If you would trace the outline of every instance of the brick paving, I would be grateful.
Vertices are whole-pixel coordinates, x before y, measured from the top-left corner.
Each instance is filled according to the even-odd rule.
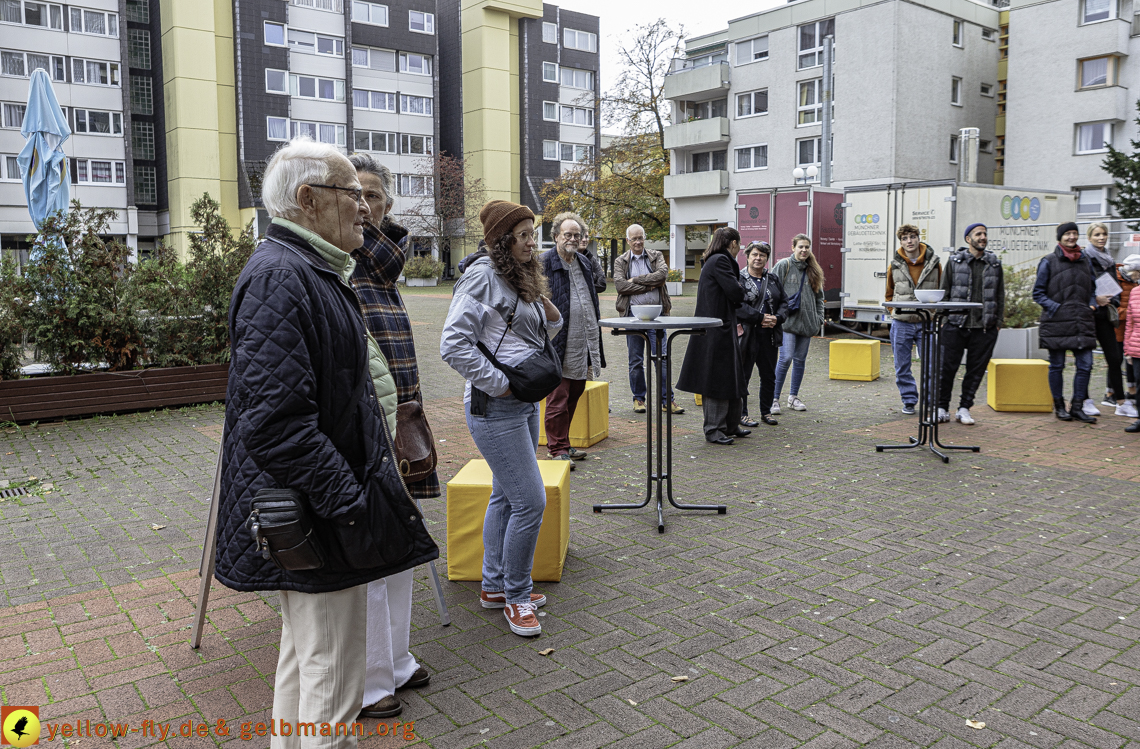
[[[944,439],[981,444],[982,453],[955,455],[947,466],[928,453],[875,454],[874,443],[907,437],[915,422],[899,413],[888,348],[883,347],[883,379],[868,384],[826,380],[826,341],[814,341],[802,394],[809,407],[727,449],[706,444],[691,396],[678,396],[689,411],[674,422],[677,500],[726,503],[727,516],[667,511],[667,533],[658,536],[652,511],[591,513],[591,504],[635,500],[643,490],[643,425],[630,410],[623,341],[608,338],[612,433],[572,475],[570,550],[562,583],[539,586],[549,595],[540,639],[512,636],[500,614],[477,606],[477,583],[444,583],[453,624],[440,628],[425,570],[417,572],[412,650],[434,675],[428,688],[400,693],[418,742],[431,747],[909,747],[1140,747],[1140,491],[1140,442],[1121,431],[1127,420],[1107,416],[1095,427],[1062,424],[1042,414],[997,414],[979,405],[976,427],[946,426]],[[39,704],[44,721],[183,722],[227,722],[229,736],[65,739],[68,746],[268,745],[268,738],[241,741],[239,725],[268,720],[279,633],[275,595],[239,594],[214,585],[206,637],[199,652],[187,645],[222,409],[207,407],[0,429],[0,480],[31,483],[32,495],[0,501],[5,536],[0,546],[0,691],[4,704]],[[460,381],[436,356],[446,293],[408,294],[421,359],[427,411],[437,434],[444,479],[477,454],[463,422]],[[444,500],[424,502],[429,527],[444,547]],[[408,744],[401,738],[375,736],[362,742],[371,748]]]

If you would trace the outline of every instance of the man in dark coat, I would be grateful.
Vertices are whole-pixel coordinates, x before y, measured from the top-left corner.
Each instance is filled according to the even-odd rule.
[[[695,316],[721,319],[720,327],[706,329],[705,334],[692,336],[688,344],[677,385],[677,389],[701,394],[704,413],[704,431],[707,441],[715,444],[730,445],[734,438],[747,436],[750,432],[740,427],[741,400],[747,392],[737,337],[737,309],[745,300],[745,291],[738,281],[738,266],[735,259],[739,251],[739,235],[735,229],[725,227],[716,231],[702,259],[703,263],[698,285]]]
[[[1057,227],[1058,247],[1039,262],[1032,299],[1042,307],[1039,335],[1040,346],[1050,351],[1049,383],[1054,403],[1054,415],[1062,421],[1076,420],[1087,423],[1096,423],[1096,418],[1085,413],[1082,408],[1088,394],[1096,337],[1094,312],[1097,306],[1095,276],[1091,260],[1078,246],[1079,232],[1076,223],[1068,222]],[[1063,372],[1067,352],[1072,350],[1076,363],[1071,404],[1066,411],[1063,393]]]
[[[215,576],[224,586],[243,591],[277,590],[282,609],[282,632],[272,717],[296,725],[297,721],[352,723],[360,712],[364,690],[367,583],[436,559],[438,552],[398,474],[391,437],[395,419],[383,410],[372,375],[387,378],[393,408],[396,389],[362,318],[358,300],[348,282],[354,264],[349,253],[362,243],[362,225],[369,211],[353,166],[332,146],[300,138],[279,149],[267,165],[261,193],[273,222],[237,281],[230,306],[231,365],[227,393]],[[253,499],[264,489],[295,490],[312,525],[312,539],[323,552],[324,563],[314,569],[286,571],[262,555],[247,525]],[[338,749],[354,749],[357,740],[350,735],[329,743]]]

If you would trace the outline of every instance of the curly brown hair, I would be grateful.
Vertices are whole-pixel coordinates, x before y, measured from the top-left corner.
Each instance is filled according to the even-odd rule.
[[[539,260],[537,248],[527,263],[521,263],[513,256],[512,249],[517,239],[513,233],[507,232],[488,247],[488,255],[495,269],[517,292],[524,303],[532,303],[539,300],[540,296],[549,296],[549,290],[546,278]]]

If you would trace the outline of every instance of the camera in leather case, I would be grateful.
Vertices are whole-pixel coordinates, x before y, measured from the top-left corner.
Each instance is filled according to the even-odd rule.
[[[325,564],[325,554],[315,533],[301,494],[294,490],[287,489],[265,488],[256,494],[251,504],[251,510],[246,525],[264,559],[271,559],[280,569],[293,571],[319,569]]]

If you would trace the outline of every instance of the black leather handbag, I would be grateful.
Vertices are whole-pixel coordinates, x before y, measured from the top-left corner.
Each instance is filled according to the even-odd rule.
[[[282,570],[309,570],[321,568],[325,562],[325,553],[317,537],[300,493],[290,489],[266,488],[258,492],[252,501],[247,527],[264,559],[270,559]]]
[[[481,342],[477,342],[477,347],[491,363],[507,377],[512,395],[522,402],[535,403],[546,397],[560,385],[562,377],[562,366],[546,331],[545,314],[540,312],[544,345],[542,350],[534,352],[517,365],[508,365],[500,362],[490,350]],[[519,301],[516,297],[516,304],[495,352],[497,352],[507,332],[511,327]]]

